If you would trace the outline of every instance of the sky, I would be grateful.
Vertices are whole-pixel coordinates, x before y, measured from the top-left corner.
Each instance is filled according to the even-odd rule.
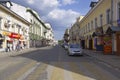
[[[85,15],[90,9],[90,7],[89,6],[91,1],[97,1],[95,0],[11,0],[11,1],[26,7],[28,7],[36,11],[36,13],[37,11],[41,19],[45,22],[49,22],[51,25],[53,29],[55,40],[59,40],[63,39],[64,31],[65,33],[66,28],[70,28],[72,24],[74,24],[76,20],[76,18],[77,18],[81,15]]]

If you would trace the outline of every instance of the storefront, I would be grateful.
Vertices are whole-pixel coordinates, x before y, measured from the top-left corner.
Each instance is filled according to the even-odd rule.
[[[93,49],[96,49],[98,51],[103,51],[103,44],[104,46],[103,39],[104,35],[103,32],[103,28],[102,27],[98,27],[97,29],[96,27],[95,33],[94,31],[92,35],[93,39]]]
[[[88,39],[89,39],[89,49],[92,50],[93,48],[93,42],[91,34]]]
[[[4,42],[5,44],[4,43],[5,47],[6,52],[7,51],[11,51],[16,49],[16,45],[18,44],[22,47],[21,48],[25,47],[26,43],[26,40],[23,39],[25,38],[21,35],[20,34],[11,32],[3,31],[3,33],[1,34],[3,34],[5,38]]]
[[[110,35],[111,39],[111,40],[110,42],[109,40],[109,45],[111,41],[111,49],[112,48],[114,48],[110,51],[113,52],[117,55],[120,55],[120,27],[118,26],[111,26],[113,27],[109,27],[106,32],[106,33]],[[114,34],[114,35],[113,36],[113,34]]]

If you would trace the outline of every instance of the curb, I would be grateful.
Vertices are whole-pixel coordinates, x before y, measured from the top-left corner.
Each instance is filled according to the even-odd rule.
[[[37,48],[28,48],[30,49],[19,50],[21,51],[16,51],[4,52],[0,52],[0,58],[4,57],[13,56],[14,56],[26,53],[28,52],[37,50]]]

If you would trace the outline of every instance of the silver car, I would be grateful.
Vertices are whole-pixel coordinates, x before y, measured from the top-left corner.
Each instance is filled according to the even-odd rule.
[[[82,47],[78,44],[70,44],[68,47],[68,55],[83,55],[83,51]]]

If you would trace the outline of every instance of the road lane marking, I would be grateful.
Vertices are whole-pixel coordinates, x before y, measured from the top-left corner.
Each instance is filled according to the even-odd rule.
[[[30,63],[24,66],[17,71],[15,73],[8,76],[7,79],[4,80],[17,80],[18,78],[19,77],[32,67],[35,66],[36,62],[37,61],[31,61]]]
[[[46,79],[47,77],[46,70],[47,66],[48,65],[44,63],[40,63],[40,65],[28,76],[26,76],[28,77],[23,80],[39,80],[37,79],[41,78],[42,75],[42,79]],[[44,74],[44,78],[43,76]]]
[[[31,73],[41,64],[39,63],[35,63],[37,64],[22,75],[22,76],[17,79],[18,80],[24,80],[29,74],[30,76],[30,72]]]

